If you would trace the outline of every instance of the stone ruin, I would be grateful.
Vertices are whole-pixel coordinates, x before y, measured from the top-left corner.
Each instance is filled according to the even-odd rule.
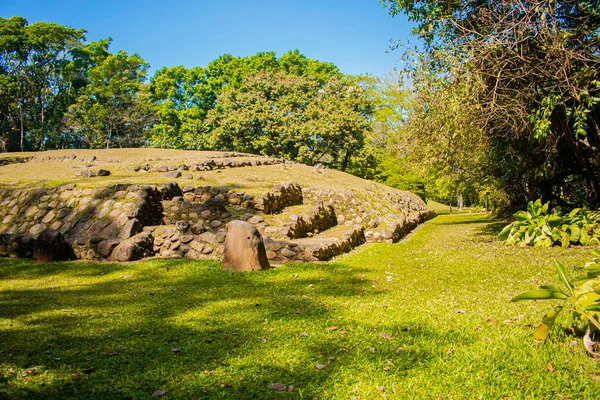
[[[220,259],[224,253],[227,223],[235,220],[246,221],[254,225],[263,237],[267,257],[270,262],[294,261],[307,262],[328,260],[367,242],[385,241],[390,243],[398,241],[420,223],[434,216],[417,197],[396,192],[388,192],[372,197],[380,200],[377,208],[361,200],[360,193],[331,191],[301,187],[294,183],[275,185],[270,192],[256,195],[234,191],[225,186],[183,186],[173,182],[160,185],[113,185],[102,188],[79,188],[74,183],[52,188],[18,189],[0,188],[0,256],[33,258],[35,245],[41,234],[52,230],[62,233],[69,258],[98,261],[131,261],[149,257],[201,259]],[[283,223],[274,224],[270,217],[282,212],[285,217],[296,206],[308,206],[309,210],[301,214],[291,213]]]

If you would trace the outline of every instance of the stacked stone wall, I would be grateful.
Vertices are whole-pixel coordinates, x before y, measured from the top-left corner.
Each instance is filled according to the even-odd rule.
[[[337,219],[334,207],[330,205],[320,205],[311,212],[312,213],[301,215],[292,215],[291,219],[293,222],[285,225],[279,230],[282,235],[292,239],[296,239],[309,237],[329,229],[337,225]]]

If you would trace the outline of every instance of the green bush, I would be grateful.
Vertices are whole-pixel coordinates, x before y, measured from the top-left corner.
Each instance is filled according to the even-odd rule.
[[[595,258],[593,262],[586,264],[585,273],[571,280],[567,276],[564,268],[559,262],[555,261],[561,286],[547,285],[541,286],[537,289],[523,293],[513,298],[513,302],[525,300],[562,300],[564,304],[557,306],[545,315],[541,322],[534,332],[534,339],[544,342],[549,336],[559,314],[565,311],[570,313],[570,322],[574,328],[583,328],[586,333],[583,340],[586,349],[595,356],[600,356],[594,350],[595,343],[592,339],[593,335],[600,330],[599,316],[600,312],[600,260]],[[600,251],[595,250],[591,252],[596,257],[600,257]]]
[[[568,214],[564,215],[560,207],[556,207],[549,212],[549,203],[543,204],[539,199],[534,202],[528,202],[527,211],[520,211],[514,214],[515,221],[506,226],[500,233],[499,237],[504,240],[506,244],[525,246],[548,247],[559,244],[566,248],[572,244],[579,244],[584,246],[600,244],[600,225],[598,221],[600,217],[600,212],[584,210],[578,208],[573,210]]]

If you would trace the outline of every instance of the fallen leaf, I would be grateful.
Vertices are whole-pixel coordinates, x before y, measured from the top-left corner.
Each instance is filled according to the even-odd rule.
[[[466,314],[466,311],[462,309],[458,309],[454,311],[456,312],[454,313],[461,314]]]
[[[290,385],[289,385],[287,389],[288,392],[293,392],[294,388],[294,386]]]
[[[231,387],[234,386],[230,383],[221,383],[221,386],[224,387]]]
[[[166,394],[167,392],[164,390],[159,390],[155,391],[152,395],[152,397],[160,397]]]
[[[381,337],[387,340],[393,340],[395,339],[388,334],[386,333],[381,333],[380,336]]]
[[[93,367],[90,367],[83,369],[83,373],[88,374],[90,374],[95,371],[95,368]]]
[[[263,343],[267,343],[267,338],[266,337],[262,337],[261,340]]]
[[[122,351],[126,348],[122,345],[119,345],[118,348],[118,350]]]
[[[340,334],[344,335],[348,332],[346,330],[342,329],[340,332]]]
[[[333,357],[329,357],[328,360],[329,361],[333,361],[337,358],[335,357],[331,356]]]
[[[379,386],[376,388],[380,391],[384,391],[385,389],[385,387],[383,386]]]
[[[268,389],[276,391],[283,391],[288,390],[288,387],[285,385],[281,383],[275,383],[268,386]],[[292,389],[293,391],[293,386]]]
[[[316,369],[321,370],[325,368],[325,366],[321,364],[316,364],[315,367]]]
[[[384,367],[383,370],[385,371],[389,371],[390,368],[388,367]]]
[[[333,326],[325,328],[326,331],[334,331],[338,329],[338,326]]]
[[[301,337],[307,337],[308,335],[308,333],[307,332],[303,332],[298,335]]]
[[[549,362],[546,367],[547,370],[551,373],[553,373],[554,372],[554,368],[552,364]]]
[[[454,351],[454,349],[452,348],[450,348],[444,352],[447,354],[452,354]]]
[[[181,348],[171,348],[171,351],[174,353],[179,353],[181,352]]]
[[[371,349],[370,347],[370,351],[373,353],[377,352],[376,351],[376,348],[372,347]]]
[[[583,339],[583,343],[586,350],[595,358],[600,358],[600,353],[594,352],[594,348],[596,344],[591,338],[591,331],[589,327]]]

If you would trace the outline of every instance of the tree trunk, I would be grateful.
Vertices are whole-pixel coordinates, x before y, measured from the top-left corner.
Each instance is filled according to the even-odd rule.
[[[457,207],[458,211],[462,211],[463,209],[463,196],[462,192],[459,191],[457,195]]]
[[[24,124],[23,117],[22,102],[19,107],[20,115],[20,151],[23,152],[24,150],[24,146],[23,148],[24,142]]]

